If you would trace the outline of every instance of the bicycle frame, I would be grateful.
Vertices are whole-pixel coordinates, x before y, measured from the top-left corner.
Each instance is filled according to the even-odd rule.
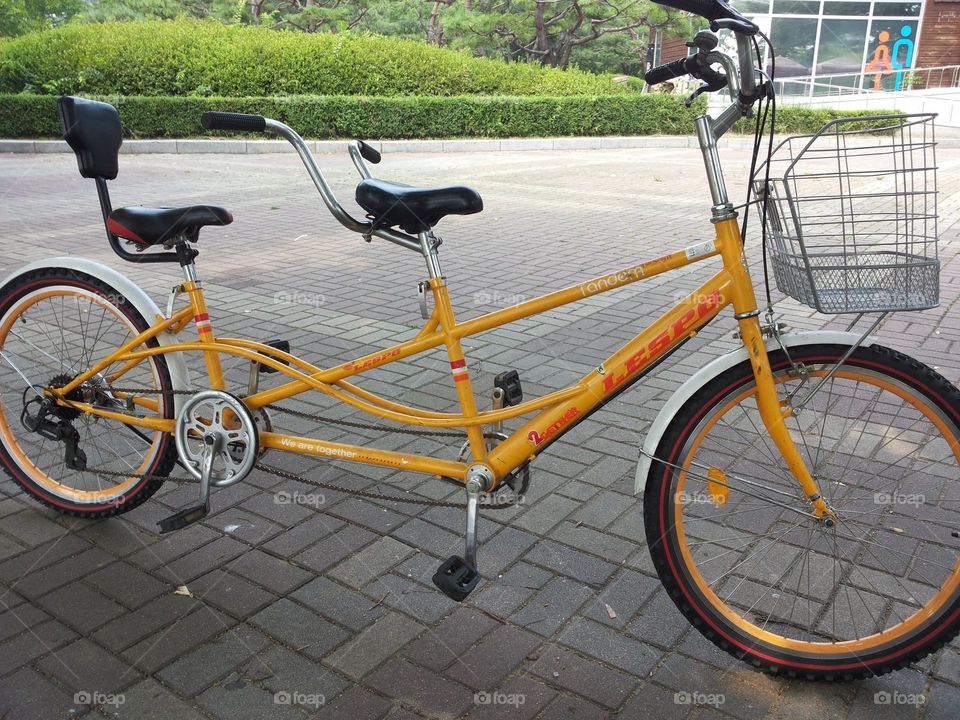
[[[674,253],[464,322],[456,321],[444,277],[434,276],[429,281],[435,308],[415,338],[324,370],[278,349],[257,342],[215,337],[201,287],[194,276],[182,285],[190,304],[156,323],[58,390],[65,395],[104,369],[120,363],[120,369],[106,377],[111,384],[148,357],[174,352],[203,352],[210,388],[226,390],[220,359],[223,354],[238,356],[276,369],[290,378],[289,382],[244,398],[246,405],[254,410],[315,389],[378,417],[410,425],[435,428],[464,428],[470,445],[472,464],[272,432],[260,433],[261,447],[438,475],[466,481],[469,465],[479,463],[491,468],[497,486],[511,471],[534,459],[539,452],[633,382],[731,304],[758,380],[758,402],[766,427],[815,506],[823,502],[783,423],[785,415],[777,398],[762,337],[753,285],[743,261],[741,238],[735,216],[715,222],[716,238]],[[533,400],[493,411],[478,411],[461,343],[462,338],[718,256],[724,267],[698,288],[573,385]],[[444,345],[462,410],[459,414],[428,411],[392,402],[350,383],[347,378]],[[164,432],[173,432],[176,420],[134,416],[74,401],[73,406],[93,415]],[[534,413],[533,417],[493,448],[487,448],[482,426]],[[192,320],[198,332],[197,341],[147,348],[144,344],[161,332],[180,333]],[[155,401],[134,397],[131,401],[147,409],[156,406]]]

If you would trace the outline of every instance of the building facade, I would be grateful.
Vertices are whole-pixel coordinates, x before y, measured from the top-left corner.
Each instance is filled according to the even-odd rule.
[[[788,80],[780,88],[781,92],[813,94],[858,90],[894,91],[920,87],[943,86],[944,71],[932,72],[928,69],[960,65],[960,0],[733,0],[732,5],[756,22],[771,39],[775,52],[764,46],[764,63],[769,73],[775,66],[777,80]],[[657,41],[658,61],[665,62],[687,55],[687,49],[680,39],[665,37]],[[947,84],[956,84],[957,72],[946,72]]]

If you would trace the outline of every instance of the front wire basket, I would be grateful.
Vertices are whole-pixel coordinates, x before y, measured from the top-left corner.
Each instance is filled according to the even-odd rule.
[[[920,310],[935,307],[939,301],[939,263],[937,245],[937,196],[934,122],[935,114],[907,114],[834,119],[814,134],[790,137],[778,145],[770,159],[770,182],[764,193],[765,165],[754,176],[756,197],[767,202],[768,251],[778,288],[785,294],[823,313],[854,313]]]

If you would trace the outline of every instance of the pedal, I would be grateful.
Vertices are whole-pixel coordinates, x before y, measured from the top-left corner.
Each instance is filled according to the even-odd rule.
[[[203,519],[209,512],[209,501],[206,504],[184,509],[170,516],[159,521],[160,534],[163,534],[182,529]]]
[[[181,510],[166,518],[159,521],[160,535],[181,529],[199,521],[206,517],[210,509],[210,477],[213,467],[214,455],[222,449],[222,437],[207,434],[204,438],[206,451],[202,462],[198,505]]]
[[[268,346],[287,353],[290,353],[290,342],[286,340],[275,340],[263,343]],[[265,374],[270,374],[279,372],[277,369],[264,365],[258,363],[258,372]],[[290,364],[282,360],[277,360],[285,365]]]
[[[496,375],[494,381],[494,387],[503,390],[503,404],[506,406],[514,406],[520,404],[523,398],[523,394],[519,374],[516,370],[511,370]]]
[[[440,565],[432,579],[433,583],[446,595],[457,602],[462,602],[475,588],[479,582],[480,576],[475,567],[459,556],[454,555],[450,557]]]

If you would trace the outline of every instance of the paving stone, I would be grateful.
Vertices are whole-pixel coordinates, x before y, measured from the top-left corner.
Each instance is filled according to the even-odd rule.
[[[414,549],[389,537],[382,537],[374,543],[348,558],[331,570],[329,575],[354,588],[360,588],[378,577],[413,553]]]
[[[419,665],[438,672],[451,665],[473,644],[501,625],[484,613],[471,608],[460,606],[440,623],[415,641],[406,646],[403,654]]]
[[[94,573],[84,577],[84,582],[92,586],[102,593],[130,609],[134,609],[165,592],[175,589],[133,566],[122,562],[116,562]]]
[[[54,652],[60,647],[77,637],[76,633],[54,619],[32,627],[28,632],[22,633],[5,642],[0,644],[0,677],[20,666],[31,662],[35,659],[50,652]]]
[[[239,619],[244,620],[257,611],[275,601],[277,596],[252,583],[247,579],[222,570],[215,570],[192,581],[189,586],[194,595],[205,603],[213,605],[221,609]]]
[[[85,638],[81,638],[49,655],[37,664],[39,669],[49,676],[56,678],[64,686],[74,692],[101,693],[107,695],[116,693],[118,689],[140,679],[141,675],[136,670]]]
[[[550,704],[545,713],[546,717],[561,718],[565,720],[576,720],[580,718],[594,720],[605,720],[611,716],[609,712],[575,695],[561,694]]]
[[[37,606],[30,604],[26,604],[13,607],[8,606],[0,614],[0,642],[26,631],[31,627],[50,619],[49,615]]]
[[[197,710],[151,678],[147,678],[133,687],[122,690],[123,704],[114,704],[103,707],[102,714],[110,720],[142,720],[146,718],[153,720],[201,720],[204,716]]]
[[[318,577],[292,593],[291,597],[333,620],[357,632],[361,631],[369,626],[387,611],[386,607],[371,602],[368,598],[325,577]]]
[[[93,636],[96,641],[114,651],[122,650],[147,637],[177,623],[184,617],[198,607],[197,600],[171,593],[161,596],[134,611],[121,615],[95,632]]]
[[[299,563],[319,572],[323,572],[341,560],[354,554],[356,550],[372,541],[377,535],[365,529],[345,524],[340,530],[296,555],[294,559]]]
[[[457,662],[445,671],[446,675],[478,690],[493,689],[539,645],[539,639],[523,630],[507,625],[501,625],[482,637],[479,643],[461,654]]]
[[[653,595],[660,587],[659,579],[629,570],[624,570],[611,578],[597,598],[585,609],[583,614],[593,620],[619,628],[623,628],[633,616]],[[616,616],[611,618],[608,606]]]
[[[595,593],[592,589],[566,577],[555,577],[542,589],[531,598],[524,607],[513,614],[510,619],[514,624],[541,635],[549,636],[571,617]]]
[[[676,691],[648,682],[644,682],[625,705],[617,712],[616,717],[625,720],[648,717],[654,708],[658,720],[682,720],[697,712],[697,706],[692,703],[676,702],[687,698],[678,697]]]
[[[556,696],[556,692],[542,683],[528,676],[523,675],[508,680],[500,687],[492,691],[474,693],[473,706],[469,711],[469,717],[473,720],[512,718],[519,720],[536,717]]]
[[[235,686],[216,686],[209,689],[197,698],[198,704],[214,717],[235,720],[262,720],[266,718],[281,720],[303,719],[300,707],[289,702],[284,695],[271,693],[253,685],[239,683]],[[318,708],[310,706],[310,711]]]
[[[80,632],[86,634],[126,612],[124,607],[80,583],[73,583],[43,596],[38,603],[50,613]]]
[[[228,568],[232,571],[238,573],[277,594],[284,595],[303,584],[310,578],[312,574],[282,559],[274,557],[258,550],[253,550],[244,554],[229,564]]]
[[[372,693],[358,685],[354,685],[333,702],[324,706],[316,716],[316,720],[377,720],[383,717],[391,707],[391,702],[378,695]]]
[[[284,644],[314,659],[321,658],[350,637],[348,633],[309,610],[287,599],[283,598],[261,611],[251,618],[251,622]]]
[[[346,526],[343,522],[323,515],[313,516],[275,537],[263,544],[263,549],[281,557],[290,557]]]
[[[24,667],[8,677],[0,679],[0,716],[20,720],[70,717],[74,705],[73,698],[30,668]]]
[[[54,521],[53,517],[59,517],[49,511],[31,507],[10,515],[4,518],[4,531],[29,546],[37,546],[50,541],[54,541],[69,533],[69,526],[79,524],[76,522],[69,522],[66,526]]]
[[[456,607],[457,603],[444,595],[431,585],[427,586],[393,574],[388,574],[377,579],[365,588],[365,593],[376,603],[381,603],[404,612],[426,622],[436,622],[447,615]]]
[[[594,660],[583,658],[563,648],[556,646],[548,646],[540,650],[539,657],[531,666],[531,672],[547,681],[547,683],[572,691],[608,708],[618,708],[626,699],[637,682],[625,673],[608,668]]]
[[[158,635],[149,637],[124,651],[120,657],[149,673],[154,673],[166,664],[229,627],[229,618],[216,611],[201,607],[184,617]]]
[[[91,545],[75,535],[63,535],[57,539],[34,548],[0,563],[0,580],[13,584],[28,576],[32,576],[45,568],[71,556],[80,555],[83,551],[91,549]]]
[[[396,613],[389,613],[379,618],[353,640],[343,645],[326,658],[325,662],[335,669],[353,679],[358,680],[383,662],[424,630],[423,626],[410,619]]]
[[[538,542],[526,556],[527,560],[586,583],[595,584],[601,584],[611,576],[615,570],[615,566],[603,561],[570,548],[548,541]]]
[[[393,659],[373,672],[366,680],[366,684],[387,696],[398,699],[410,707],[422,713],[437,715],[445,714],[457,716],[473,704],[473,690],[426,670],[420,669],[401,659]]]
[[[270,640],[257,631],[247,626],[240,625],[231,629],[201,645],[169,665],[158,674],[159,679],[182,696],[191,697],[199,693],[270,644]]]
[[[25,597],[36,598],[56,588],[61,587],[109,564],[114,558],[98,548],[91,548],[85,551],[54,564],[39,570],[26,570],[22,579],[13,583],[12,587]]]
[[[272,692],[296,692],[308,695],[323,695],[326,704],[352,684],[332,670],[287,649],[277,645],[272,645],[256,657],[249,659],[237,673],[242,677],[249,679],[256,679],[261,686]]]
[[[619,634],[612,629],[578,617],[558,636],[561,642],[577,650],[638,676],[646,676],[660,657],[661,653],[650,646]]]
[[[225,537],[220,538],[176,560],[165,564],[158,572],[178,585],[187,584],[191,580],[216,568],[222,567],[231,560],[248,550],[247,546],[233,538]]]

